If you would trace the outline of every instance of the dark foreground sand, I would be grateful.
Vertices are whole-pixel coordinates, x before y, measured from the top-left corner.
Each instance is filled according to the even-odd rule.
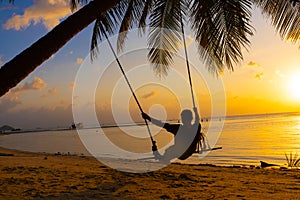
[[[241,168],[208,166],[197,166],[174,164],[155,172],[137,174],[120,172],[105,166],[93,158],[73,156],[50,155],[20,152],[0,148],[0,199],[300,199],[300,170],[258,169]]]

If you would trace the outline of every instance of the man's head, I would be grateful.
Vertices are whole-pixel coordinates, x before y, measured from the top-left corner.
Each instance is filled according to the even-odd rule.
[[[186,109],[182,111],[181,114],[181,118],[183,125],[190,125],[193,118],[192,112],[190,110]]]

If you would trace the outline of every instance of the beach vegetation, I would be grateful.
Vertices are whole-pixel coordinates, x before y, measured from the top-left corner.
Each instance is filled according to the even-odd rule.
[[[300,158],[297,153],[293,154],[291,151],[289,155],[285,153],[285,156],[287,164],[289,168],[296,168],[300,167]]]

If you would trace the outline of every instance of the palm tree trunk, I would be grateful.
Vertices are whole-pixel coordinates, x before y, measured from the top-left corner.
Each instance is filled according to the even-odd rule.
[[[95,20],[99,15],[101,13],[105,12],[117,4],[121,0],[94,0],[70,16],[54,28],[48,33],[33,44],[4,65],[0,69],[0,97],[2,96],[12,88],[14,87],[34,70],[45,61],[55,53],[62,47],[71,39],[78,33],[85,28]]]

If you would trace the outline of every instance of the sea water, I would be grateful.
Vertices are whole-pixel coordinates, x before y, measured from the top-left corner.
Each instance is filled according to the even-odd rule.
[[[300,113],[281,113],[277,114],[272,114],[237,116],[213,119],[219,123],[224,125],[221,133],[214,147],[222,147],[222,149],[209,152],[204,156],[194,155],[182,163],[204,164],[207,163],[221,165],[258,165],[262,161],[284,165],[286,162],[285,154],[296,153],[300,153]],[[151,143],[146,130],[146,126],[133,126],[97,128],[82,129],[79,133],[75,130],[58,130],[22,133],[6,135],[0,136],[0,146],[7,148],[35,152],[58,153],[84,155],[90,156],[92,154],[97,157],[120,159],[140,159],[151,155]],[[150,128],[154,133],[159,132],[155,137],[161,152],[169,145],[171,145],[172,135],[164,131],[157,131],[157,127],[151,125]],[[202,123],[202,131],[207,132],[211,120]]]

